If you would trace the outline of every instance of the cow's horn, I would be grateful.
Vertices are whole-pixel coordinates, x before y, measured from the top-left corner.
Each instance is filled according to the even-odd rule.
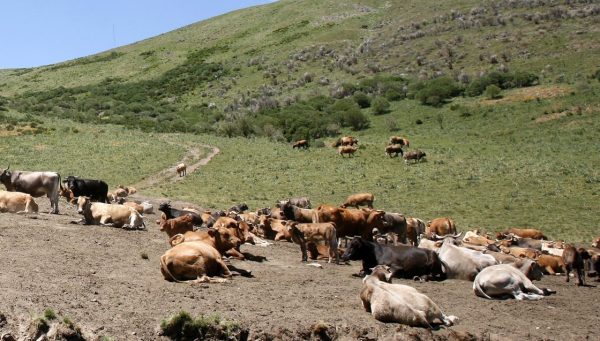
[[[433,240],[439,240],[444,238],[435,233],[432,233],[431,236]]]
[[[453,238],[458,238],[462,235],[464,231],[462,232],[461,232],[457,234],[453,235]]]

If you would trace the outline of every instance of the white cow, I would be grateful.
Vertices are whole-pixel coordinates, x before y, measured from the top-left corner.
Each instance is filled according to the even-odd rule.
[[[457,246],[460,242],[456,240],[457,236],[449,236],[444,237],[443,241],[440,247],[437,251],[441,261],[444,263],[447,276],[450,278],[462,279],[471,281],[483,269],[489,266],[497,264],[496,260],[492,255],[485,254],[480,251],[470,249]],[[440,237],[436,235],[435,237]]]
[[[518,300],[538,300],[553,291],[546,289],[540,289],[533,284],[530,278],[538,280],[542,277],[541,271],[536,263],[528,259],[509,264],[500,264],[491,266],[484,269],[477,275],[474,281],[473,286],[474,293],[478,296],[489,299],[499,299],[508,297],[512,297]]]
[[[108,204],[96,202],[91,202],[89,198],[82,196],[80,196],[77,203],[78,213],[84,216],[83,220],[85,224],[96,225],[109,225],[117,227],[132,228],[145,228],[145,224],[142,215],[133,208],[116,204]]]

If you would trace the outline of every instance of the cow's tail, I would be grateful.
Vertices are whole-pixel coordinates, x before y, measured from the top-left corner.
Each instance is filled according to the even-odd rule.
[[[161,264],[161,268],[162,268],[164,273],[165,273],[175,282],[179,283],[183,283],[183,282],[177,279],[170,271],[167,264],[166,263],[164,255],[160,257]]]
[[[490,299],[494,299],[485,293],[485,292],[481,287],[480,283],[478,280],[474,280],[473,285],[473,290],[476,295],[482,297],[486,298],[492,300]]]

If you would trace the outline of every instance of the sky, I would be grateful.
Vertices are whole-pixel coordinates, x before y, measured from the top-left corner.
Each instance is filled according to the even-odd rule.
[[[8,0],[0,2],[0,69],[30,67],[52,64],[94,54],[148,38],[200,21],[238,9],[274,2],[273,0],[111,0]]]

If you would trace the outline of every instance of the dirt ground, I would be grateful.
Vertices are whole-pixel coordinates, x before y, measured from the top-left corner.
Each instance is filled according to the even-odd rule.
[[[300,339],[309,337],[313,326],[319,321],[329,325],[329,337],[346,340],[395,338],[401,340],[462,339],[509,340],[600,340],[598,305],[600,301],[600,287],[576,287],[574,282],[564,283],[564,277],[545,277],[537,286],[555,289],[558,293],[539,301],[519,302],[515,300],[491,301],[476,297],[472,292],[472,282],[453,280],[425,283],[402,280],[394,282],[413,285],[439,305],[445,313],[458,316],[460,323],[448,329],[433,331],[378,322],[362,308],[358,296],[362,280],[351,275],[360,270],[360,263],[354,262],[348,265],[323,264],[322,270],[302,263],[298,245],[282,242],[266,247],[244,245],[241,250],[266,259],[262,261],[231,261],[234,266],[252,271],[253,278],[237,277],[225,284],[181,284],[164,281],[160,272],[159,258],[168,248],[166,235],[158,230],[155,214],[146,215],[147,231],[132,231],[109,227],[76,225],[68,223],[80,216],[61,199],[61,215],[42,213],[35,215],[0,214],[0,310],[7,318],[6,324],[0,321],[0,335],[9,332],[14,336],[24,338],[27,325],[47,308],[51,308],[60,316],[68,316],[90,340],[106,336],[116,340],[154,340],[167,339],[158,334],[160,321],[184,309],[193,316],[204,314],[218,314],[222,319],[236,320],[250,331],[250,339]],[[48,199],[39,197],[40,212],[49,212]],[[183,203],[172,202],[177,207]]]

